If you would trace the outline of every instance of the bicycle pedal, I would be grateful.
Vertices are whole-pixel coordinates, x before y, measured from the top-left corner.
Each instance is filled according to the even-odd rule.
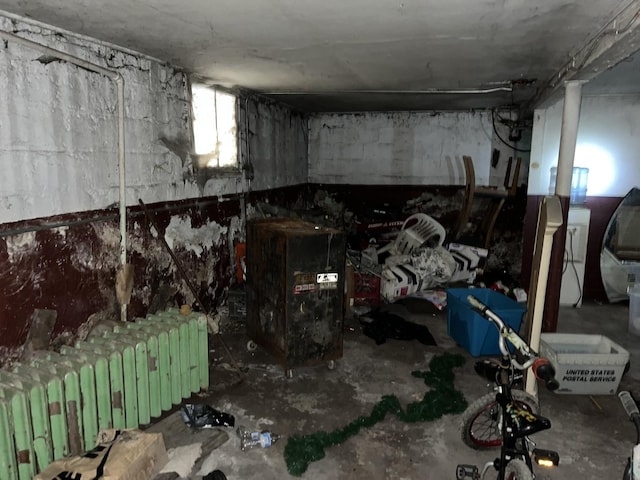
[[[473,465],[467,465],[463,464],[457,466],[456,471],[456,480],[466,480],[464,479],[479,480],[480,478],[480,474],[477,466]]]

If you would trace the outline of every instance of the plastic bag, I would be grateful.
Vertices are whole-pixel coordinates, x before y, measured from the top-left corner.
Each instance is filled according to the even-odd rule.
[[[206,404],[184,404],[181,409],[181,413],[184,421],[187,426],[194,428],[232,427],[234,426],[235,422],[234,416],[217,410]]]

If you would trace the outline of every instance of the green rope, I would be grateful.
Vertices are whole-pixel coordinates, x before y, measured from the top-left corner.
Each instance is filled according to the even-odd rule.
[[[368,428],[383,420],[387,413],[392,413],[401,421],[411,423],[423,421],[431,421],[447,414],[455,414],[463,412],[468,405],[461,392],[456,390],[453,383],[455,377],[453,369],[464,364],[464,356],[445,353],[432,358],[429,364],[430,371],[415,371],[410,374],[418,378],[422,378],[427,386],[431,387],[424,395],[422,401],[409,403],[404,411],[396,395],[385,395],[376,403],[369,416],[361,416],[343,427],[330,432],[319,431],[312,434],[300,436],[294,435],[289,438],[284,451],[284,456],[290,475],[301,476],[307,469],[310,463],[325,458],[325,448],[342,443],[359,432],[362,427]]]

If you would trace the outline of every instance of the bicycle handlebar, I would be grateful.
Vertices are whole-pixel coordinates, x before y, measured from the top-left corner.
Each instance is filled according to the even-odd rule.
[[[635,427],[636,431],[636,445],[640,444],[640,412],[636,403],[633,397],[629,391],[622,391],[618,393],[618,397],[620,400],[629,418],[633,423]],[[628,478],[637,478],[632,476]]]
[[[469,295],[467,296],[467,300],[471,305],[471,306],[477,310],[484,316],[486,311],[489,310],[488,306],[486,305],[474,296],[473,295]]]
[[[520,337],[512,328],[505,324],[503,320],[486,305],[478,299],[472,295],[468,295],[467,300],[474,309],[485,318],[493,323],[499,329],[499,346],[502,353],[509,356],[513,365],[517,368],[524,370],[531,367],[534,374],[540,380],[544,381],[546,388],[552,391],[558,388],[559,384],[555,378],[555,369],[548,360],[541,357],[534,351],[530,347],[525,340]],[[512,357],[506,344],[505,340],[509,340],[516,350],[515,354],[517,358]]]
[[[548,360],[544,358],[539,357],[533,362],[532,368],[534,375],[545,383],[545,386],[548,390],[553,391],[557,390],[559,387],[559,382],[555,378],[555,370],[552,364]]]

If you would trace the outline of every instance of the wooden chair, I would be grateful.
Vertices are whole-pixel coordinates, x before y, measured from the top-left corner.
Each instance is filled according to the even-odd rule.
[[[473,204],[475,197],[487,198],[489,206],[476,230],[477,234],[482,237],[481,243],[483,248],[488,248],[492,237],[495,224],[499,214],[507,198],[515,195],[517,191],[518,181],[521,164],[521,159],[517,158],[513,174],[511,174],[513,160],[510,156],[508,163],[504,181],[504,188],[485,186],[477,186],[475,180],[475,173],[472,159],[468,156],[463,156],[463,160],[465,172],[465,197],[454,232],[454,240],[459,241],[465,231],[472,213]]]

